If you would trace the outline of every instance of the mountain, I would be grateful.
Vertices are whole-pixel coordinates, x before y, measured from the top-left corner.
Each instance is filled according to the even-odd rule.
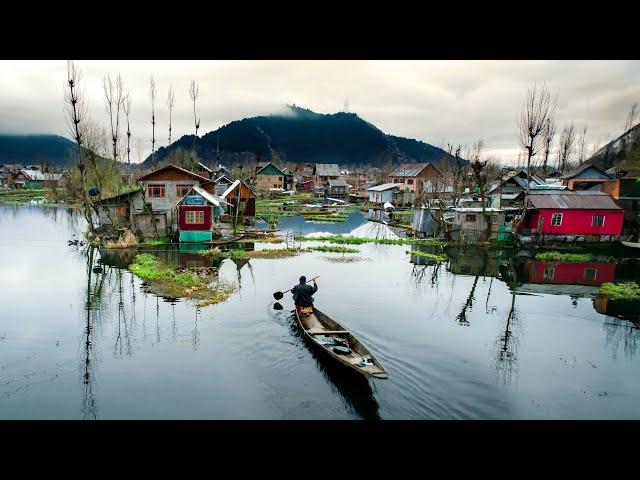
[[[376,127],[353,113],[320,114],[297,106],[289,106],[285,113],[247,118],[229,123],[199,138],[193,135],[184,136],[169,146],[159,148],[156,154],[158,163],[164,160],[170,151],[178,149],[190,150],[195,146],[201,162],[211,165],[216,161],[216,149],[220,148],[220,162],[230,165],[244,161],[267,160],[276,159],[283,162],[337,163],[341,165],[380,166],[390,161],[395,164],[405,162],[431,162],[436,163],[449,156],[444,150],[420,141],[386,134]],[[150,157],[145,160],[145,164],[150,165]]]
[[[18,163],[23,165],[32,164],[39,164],[44,160],[50,165],[54,165],[58,167],[64,167],[68,162],[68,151],[75,149],[75,144],[69,140],[57,135],[0,135],[0,164],[9,163]]]
[[[605,170],[616,167],[640,169],[640,124],[637,124],[618,137],[599,149],[594,155],[584,162],[588,164],[593,164]]]

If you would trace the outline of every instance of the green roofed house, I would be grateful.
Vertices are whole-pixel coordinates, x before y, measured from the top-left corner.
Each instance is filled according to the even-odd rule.
[[[278,188],[285,189],[285,173],[271,162],[268,163],[258,170],[255,175],[255,183],[254,185],[256,190],[263,193],[269,193],[271,189]]]

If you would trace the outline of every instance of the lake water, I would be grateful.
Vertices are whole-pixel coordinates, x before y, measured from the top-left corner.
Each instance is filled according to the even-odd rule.
[[[409,246],[357,244],[356,261],[344,261],[344,254],[313,252],[286,259],[223,260],[219,277],[239,287],[226,302],[199,309],[192,302],[158,298],[125,268],[135,253],[93,250],[66,244],[84,228],[80,216],[62,208],[0,205],[0,419],[23,419],[527,419],[640,418],[640,365],[638,324],[628,318],[638,312],[593,300],[601,281],[639,280],[638,259],[602,259],[588,264],[543,263],[526,257],[514,258],[508,250],[448,249],[450,260],[437,266],[409,254]],[[282,310],[274,309],[273,291],[290,289],[301,275],[319,275],[316,306],[351,329],[389,371],[390,379],[369,381],[340,367],[308,348],[291,318],[292,298],[285,294]],[[298,217],[283,219],[280,227],[292,233],[312,234],[322,232],[379,236],[395,234],[382,225],[370,222],[356,212],[345,223],[311,224]],[[216,261],[163,245],[152,252],[171,263],[191,266]],[[255,244],[256,250],[275,246]]]

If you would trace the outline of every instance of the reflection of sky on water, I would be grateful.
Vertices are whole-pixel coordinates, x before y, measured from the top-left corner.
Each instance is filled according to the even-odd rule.
[[[88,278],[87,254],[66,243],[79,226],[64,210],[0,206],[0,308],[0,418],[91,418],[92,407],[97,418],[461,418],[638,418],[640,383],[637,373],[640,361],[635,349],[638,332],[632,323],[597,313],[589,296],[522,292],[518,280],[514,297],[507,257],[485,251],[449,250],[450,261],[443,264],[412,264],[408,246],[354,245],[368,261],[352,264],[326,262],[327,253],[308,253],[284,260],[255,259],[242,264],[226,260],[220,264],[220,278],[239,284],[239,289],[227,302],[199,310],[189,301],[168,301],[144,292],[141,282],[112,259]],[[390,380],[355,385],[313,353],[291,327],[291,297],[281,299],[282,310],[273,310],[272,291],[289,289],[300,275],[320,275],[316,304],[349,328],[369,347],[390,372]],[[366,224],[356,214],[343,224],[310,224],[309,229],[348,234]],[[86,291],[98,292],[89,315],[91,348],[86,352]],[[175,249],[164,254],[178,263],[196,261],[195,253]],[[90,357],[89,382],[84,384],[85,359]],[[364,228],[389,228],[377,223]],[[631,272],[632,268],[620,267],[616,272]]]

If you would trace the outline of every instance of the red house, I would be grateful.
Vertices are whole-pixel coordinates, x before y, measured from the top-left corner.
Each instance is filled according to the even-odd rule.
[[[599,191],[533,190],[526,197],[527,214],[521,234],[530,234],[539,240],[593,241],[617,241],[621,235],[624,215],[623,211],[614,201],[611,196]]]

